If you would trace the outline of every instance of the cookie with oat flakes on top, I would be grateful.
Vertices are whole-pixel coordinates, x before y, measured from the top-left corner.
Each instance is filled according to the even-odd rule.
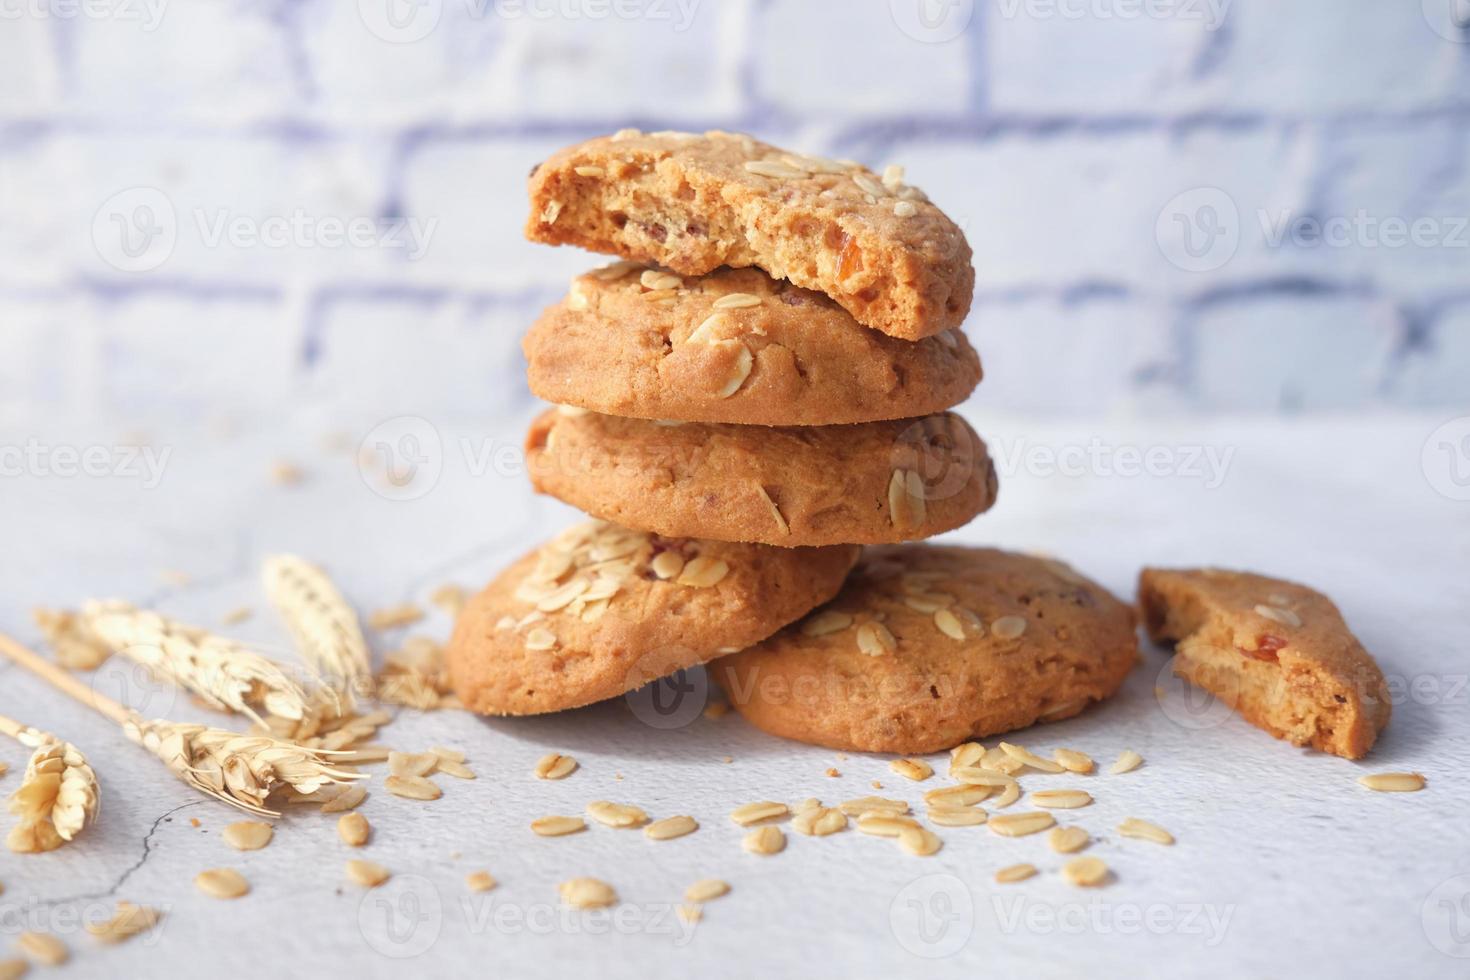
[[[786,546],[888,543],[926,538],[960,526],[991,506],[998,490],[995,469],[983,442],[958,415],[949,414],[844,426],[776,427],[706,423],[666,423],[614,417],[565,407],[548,411],[533,423],[526,441],[526,467],[535,488],[599,518],[661,534]]]
[[[858,164],[794,154],[745,135],[714,131],[704,134],[626,130],[560,150],[534,169],[528,184],[532,210],[525,229],[529,239],[554,245],[571,244],[639,262],[654,263],[686,276],[704,275],[722,266],[761,268],[774,277],[829,295],[861,324],[902,339],[919,340],[960,325],[970,309],[974,280],[970,248],[958,226],[916,188],[905,184],[901,167],[889,167],[880,175]]]
[[[858,556],[856,546],[792,549],[660,537],[594,521],[576,525],[513,564],[464,606],[445,654],[455,691],[468,710],[494,715],[524,715],[563,710],[610,698],[766,637],[835,594]]]
[[[980,359],[958,327],[918,342],[902,341],[863,327],[827,296],[772,278],[757,268],[721,269],[702,277],[685,277],[625,261],[576,277],[566,298],[546,310],[523,340],[531,391],[543,399],[612,415],[649,419],[791,426],[833,425],[922,416],[947,409],[965,400],[981,379]]]
[[[1288,742],[1353,759],[1365,756],[1390,718],[1391,703],[1386,681],[1377,663],[1348,628],[1336,606],[1325,595],[1300,584],[1250,573],[1211,569],[1146,569],[1139,576],[1139,602],[1151,640],[1174,644],[1174,674],[1210,692],[1242,714],[1252,724]]]
[[[776,735],[841,750],[917,754],[941,751],[964,741],[1067,718],[1114,694],[1138,659],[1133,609],[1059,561],[990,549],[911,544],[867,549],[842,591],[830,603],[767,640],[716,662],[710,669],[736,710],[756,727]]]

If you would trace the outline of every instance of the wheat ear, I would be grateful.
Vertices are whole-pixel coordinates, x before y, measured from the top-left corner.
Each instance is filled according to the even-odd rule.
[[[306,711],[307,695],[303,688],[289,677],[278,664],[236,642],[116,600],[87,602],[81,616],[87,631],[118,652],[144,665],[153,673],[193,693],[216,709],[243,714],[263,724],[257,705],[268,714],[299,721]]]
[[[145,721],[122,705],[88,687],[69,672],[0,633],[0,653],[53,684],[63,692],[98,711],[122,727],[125,735],[158,756],[180,780],[216,799],[259,816],[280,816],[264,804],[272,791],[286,786],[306,795],[332,784],[343,784],[367,777],[332,765],[329,758],[339,753],[304,747],[267,736],[248,736],[198,725],[159,720]]]
[[[70,841],[96,818],[101,802],[95,773],[75,746],[43,731],[25,725],[0,715],[0,730],[33,750],[21,785],[9,799],[9,810],[20,818],[7,837],[7,846],[15,853],[28,853],[51,851]]]
[[[266,559],[263,570],[263,584],[268,597],[285,621],[301,653],[311,667],[340,691],[352,694],[366,691],[371,682],[371,662],[369,650],[357,614],[328,576],[317,566],[295,555],[277,555]]]

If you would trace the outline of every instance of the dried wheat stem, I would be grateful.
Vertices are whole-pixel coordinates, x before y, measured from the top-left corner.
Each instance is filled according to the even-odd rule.
[[[335,753],[304,747],[267,736],[245,735],[203,726],[158,720],[147,721],[135,716],[123,725],[126,736],[158,756],[182,781],[209,796],[256,815],[274,817],[280,814],[266,806],[267,797],[278,788],[289,787],[300,794],[309,795],[326,786],[342,784],[367,777],[332,766],[327,759]]]
[[[96,818],[100,802],[97,780],[94,772],[76,747],[45,732],[23,725],[12,719],[0,715],[0,730],[33,750],[21,785],[9,799],[9,809],[21,819],[7,836],[7,847],[19,854],[54,850],[71,840]]]
[[[298,721],[306,711],[307,693],[274,662],[236,642],[119,601],[90,601],[83,607],[82,618],[87,630],[114,650],[145,666],[150,672],[195,694],[212,708],[243,714],[263,724],[257,705],[267,713]]]
[[[198,725],[173,723],[165,720],[146,721],[111,699],[91,690],[72,675],[0,633],[0,652],[119,724],[129,738],[155,753],[183,782],[223,802],[260,816],[279,816],[264,805],[271,791],[286,786],[307,795],[329,784],[341,784],[366,777],[332,766],[328,758],[339,753],[307,748],[266,736],[248,736]]]
[[[371,660],[369,650],[356,613],[327,575],[318,567],[297,556],[278,555],[266,559],[263,571],[263,584],[270,600],[285,621],[303,656],[312,667],[338,690],[350,693],[365,692],[371,681]]]
[[[98,692],[58,665],[28,649],[4,634],[0,634],[0,652],[21,666],[44,679],[60,690],[82,703],[90,706],[119,725],[124,724],[132,714],[127,708]]]

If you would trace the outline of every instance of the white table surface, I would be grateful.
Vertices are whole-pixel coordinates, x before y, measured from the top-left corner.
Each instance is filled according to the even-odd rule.
[[[913,802],[942,780],[911,784],[887,771],[887,757],[839,754],[764,736],[732,715],[663,731],[645,724],[621,701],[546,718],[486,721],[459,712],[403,712],[383,740],[407,751],[445,743],[467,751],[477,782],[441,778],[443,800],[416,804],[375,789],[363,809],[376,833],[360,856],[338,842],[331,817],[293,807],[267,850],[240,855],[219,839],[235,812],[194,795],[103,721],[15,668],[4,667],[0,708],[81,745],[103,780],[102,820],[75,844],[47,856],[0,855],[4,939],[35,925],[68,936],[75,955],[63,972],[76,977],[322,975],[709,977],[862,976],[1464,976],[1470,973],[1470,657],[1470,505],[1436,491],[1448,477],[1420,460],[1428,436],[1445,418],[1076,424],[993,417],[976,408],[967,414],[1006,458],[999,505],[951,539],[1057,553],[1124,596],[1144,563],[1237,565],[1301,580],[1329,592],[1402,693],[1390,728],[1364,764],[1293,748],[1183,695],[1152,648],[1115,701],[1017,739],[1040,748],[1075,746],[1106,764],[1128,747],[1148,761],[1128,776],[1030,776],[1027,787],[1083,785],[1098,802],[1067,817],[1092,831],[1117,880],[1099,891],[1065,885],[1043,838],[1005,839],[982,828],[940,829],[944,850],[925,860],[853,831],[820,840],[793,834],[780,856],[746,855],[728,811],[754,799],[839,801],[869,793],[871,779]],[[282,649],[287,639],[256,585],[261,556],[287,549],[323,562],[361,609],[417,599],[447,581],[472,586],[576,515],[532,493],[518,472],[476,471],[476,448],[517,447],[525,419],[438,426],[444,470],[433,491],[411,500],[387,500],[366,485],[351,453],[321,448],[338,431],[355,443],[372,427],[305,412],[278,426],[178,420],[145,428],[154,445],[172,450],[162,483],[145,489],[137,477],[6,476],[0,519],[0,626],[30,644],[40,642],[29,609],[115,594],[207,626],[242,604],[258,613],[231,633]],[[661,844],[599,826],[567,839],[537,839],[527,823],[602,798],[639,804],[656,817],[688,812],[701,822],[697,834]],[[1171,447],[1176,472],[1154,476],[1048,474],[1042,457],[1018,463],[1017,450],[1089,446]],[[119,948],[98,948],[79,928],[119,898],[166,909],[160,930]],[[558,912],[555,884],[578,874],[613,882],[624,904],[615,916]],[[687,884],[712,875],[734,885],[691,932],[671,913]],[[190,882],[200,869],[235,866],[253,882],[253,894],[233,903],[201,898]],[[1421,794],[1371,794],[1354,780],[1376,770],[1422,770],[1431,783]],[[392,884],[369,896],[343,878],[348,856],[371,857],[396,872]],[[129,692],[158,714],[203,720],[210,714],[134,679]],[[1128,815],[1152,818],[1178,836],[1173,849],[1119,837],[1113,828]],[[533,780],[532,763],[550,749],[576,755],[582,767],[562,783]],[[1222,482],[1191,471],[1189,445],[1233,452]],[[44,444],[109,444],[130,426],[98,433],[51,427]],[[995,886],[993,871],[1020,860],[1037,863],[1043,874],[1022,884]],[[270,466],[287,457],[307,471],[301,486],[273,486]],[[17,785],[25,750],[0,743],[6,793]],[[501,881],[494,892],[469,896],[463,876],[483,867]],[[419,630],[443,638],[450,623],[437,611]]]

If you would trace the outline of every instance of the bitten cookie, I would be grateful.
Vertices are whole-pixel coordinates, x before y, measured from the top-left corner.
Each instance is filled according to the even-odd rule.
[[[1072,716],[1092,702],[1112,696],[1139,657],[1132,609],[1060,562],[991,549],[908,545],[868,549],[836,600],[751,649],[718,660],[710,669],[736,709],[753,725],[772,734],[843,750],[927,754],[965,741]]]
[[[526,463],[534,487],[588,513],[624,526],[666,535],[793,546],[884,543],[927,538],[962,525],[994,503],[997,487],[996,471],[983,443],[960,417],[948,413],[916,419],[821,427],[767,427],[702,423],[661,423],[560,408],[547,411],[533,423],[526,442]]]
[[[658,537],[594,521],[574,526],[508,568],[462,609],[445,655],[456,693],[468,709],[486,714],[517,715],[556,711],[600,701],[763,638],[835,594],[859,553],[856,547],[789,549]]]
[[[738,133],[642,133],[626,130],[561,150],[535,168],[529,182],[531,213],[525,232],[530,239],[551,244],[571,244],[641,262],[656,263],[683,275],[704,275],[721,266],[758,267],[776,277],[829,295],[863,325],[903,339],[917,340],[959,325],[970,309],[974,279],[970,248],[959,228],[917,189],[904,184],[902,168],[890,167],[880,176],[860,165],[793,154]]]
[[[545,311],[523,341],[531,390],[542,399],[613,415],[649,419],[776,425],[832,425],[921,416],[951,408],[967,398],[981,378],[980,360],[959,328],[918,342],[898,340],[863,327],[826,296],[776,280],[757,269],[722,269],[703,277],[686,277],[629,263],[619,263],[576,278],[567,297]]]
[[[1392,706],[1382,670],[1347,627],[1337,607],[1326,596],[1299,584],[1249,573],[1209,569],[1170,570],[1148,568],[1139,577],[1139,600],[1149,635],[1155,642],[1175,644],[1174,674],[1210,692],[1240,712],[1251,723],[1290,743],[1354,759],[1364,757],[1388,722]]]

